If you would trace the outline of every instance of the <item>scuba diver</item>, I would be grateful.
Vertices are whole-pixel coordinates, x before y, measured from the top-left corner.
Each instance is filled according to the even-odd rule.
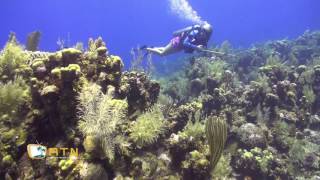
[[[201,25],[196,25],[185,28],[174,32],[173,34],[173,38],[167,46],[163,47],[150,47],[144,46],[140,49],[144,49],[149,52],[154,53],[158,55],[163,56],[169,55],[183,50],[187,53],[192,53],[195,51],[204,52],[208,51],[206,48],[212,33],[212,26],[208,23],[206,22]]]

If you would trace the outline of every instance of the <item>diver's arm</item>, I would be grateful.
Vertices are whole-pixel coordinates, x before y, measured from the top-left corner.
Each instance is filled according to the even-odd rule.
[[[199,34],[198,30],[193,30],[193,31],[189,33],[189,35],[185,38],[183,42],[183,46],[189,48],[200,51],[201,50],[203,49],[203,45],[195,45],[194,42],[196,41],[195,37],[197,34],[198,32]]]
[[[194,43],[195,39],[193,38],[188,36],[188,38],[187,36],[183,42],[183,46],[187,48],[190,48],[195,50],[199,50],[199,47],[196,45],[192,44],[193,41]]]

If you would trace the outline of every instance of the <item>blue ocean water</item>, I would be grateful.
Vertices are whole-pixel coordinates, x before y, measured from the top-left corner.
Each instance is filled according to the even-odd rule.
[[[165,45],[170,40],[172,31],[193,24],[192,22],[181,18],[170,10],[169,0],[77,0],[30,0],[26,1],[16,0],[2,0],[0,8],[0,17],[2,18],[0,30],[0,46],[4,45],[10,31],[15,32],[20,42],[24,43],[28,33],[37,30],[42,31],[42,37],[40,47],[41,50],[50,51],[56,50],[58,47],[56,43],[59,38],[71,40],[66,44],[70,46],[79,41],[86,43],[89,37],[95,37],[102,36],[112,54],[116,54],[121,56],[127,66],[130,61],[130,49],[140,44],[155,45]],[[202,19],[207,21],[214,26],[213,36],[210,43],[218,44],[226,40],[230,41],[234,47],[246,47],[253,43],[276,39],[287,38],[294,38],[301,34],[307,29],[314,30],[320,29],[320,0],[314,0],[222,0],[189,0],[189,3]]]

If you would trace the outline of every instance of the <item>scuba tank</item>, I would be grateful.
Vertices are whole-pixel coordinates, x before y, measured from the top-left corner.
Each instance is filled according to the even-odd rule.
[[[173,33],[173,36],[179,36],[183,34],[188,34],[186,33],[196,29],[201,29],[201,26],[197,25],[192,25],[194,26],[191,26],[178,30]]]
[[[192,31],[197,30],[197,32],[195,36],[193,37],[195,38],[194,41],[196,41],[195,44],[201,44],[205,46],[207,46],[207,42],[206,33],[203,28],[202,29],[200,25],[196,25],[192,26],[179,30],[175,32],[174,33],[175,36],[179,36],[183,42],[188,35],[189,37],[189,35]],[[185,47],[184,50],[185,53],[191,53],[195,50],[192,48]]]

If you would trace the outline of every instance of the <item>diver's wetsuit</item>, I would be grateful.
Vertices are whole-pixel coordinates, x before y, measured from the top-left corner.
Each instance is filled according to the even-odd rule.
[[[196,50],[199,51],[204,51],[206,47],[212,32],[212,28],[210,24],[206,24],[199,26],[201,25],[190,26],[186,28],[176,31],[173,33],[173,37],[170,42],[169,44],[164,47],[147,47],[145,46],[141,49],[145,49],[149,52],[157,54],[161,56],[163,56],[171,54],[176,53],[183,50],[187,53],[191,53]]]
[[[190,31],[183,32],[179,35],[173,38],[171,42],[172,43],[174,47],[181,48],[187,53],[191,53],[198,48],[199,45],[203,45],[205,47],[207,46],[208,40],[209,39],[206,34],[200,27],[201,26],[194,25]]]

